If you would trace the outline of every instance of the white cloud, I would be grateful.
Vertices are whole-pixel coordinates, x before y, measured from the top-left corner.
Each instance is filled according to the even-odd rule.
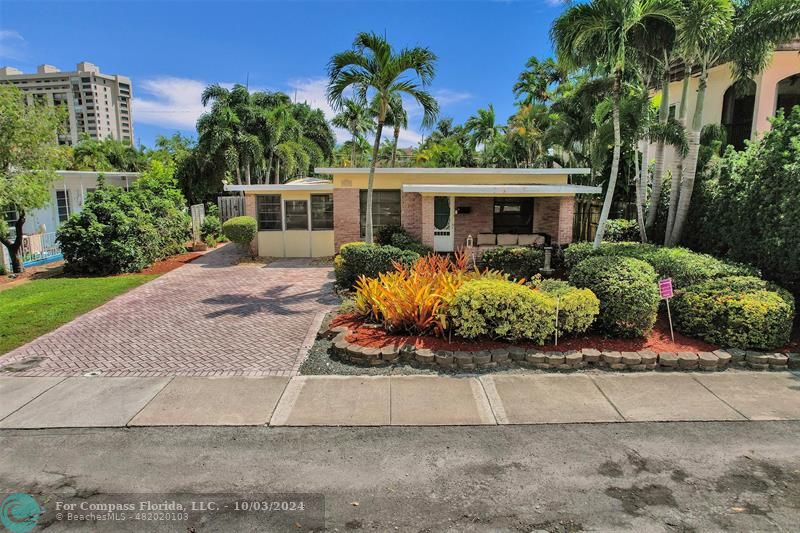
[[[134,95],[133,112],[135,121],[165,127],[193,130],[197,120],[204,110],[201,100],[201,96],[204,89],[208,84],[203,81],[176,77],[162,77],[143,81],[139,88],[146,96]]]
[[[25,55],[24,50],[27,44],[25,40],[19,32],[12,30],[0,30],[0,58],[15,60],[19,60],[23,59]]]
[[[471,99],[472,95],[468,92],[458,91],[447,89],[440,89],[433,92],[433,95],[436,99],[441,107],[443,107]]]

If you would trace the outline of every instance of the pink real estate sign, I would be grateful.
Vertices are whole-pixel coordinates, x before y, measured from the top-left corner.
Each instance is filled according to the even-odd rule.
[[[673,293],[672,278],[667,278],[659,280],[659,285],[660,295],[662,299],[668,299],[673,297]]]

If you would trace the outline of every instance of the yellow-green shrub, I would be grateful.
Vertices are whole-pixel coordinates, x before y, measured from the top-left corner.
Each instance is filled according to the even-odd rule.
[[[558,316],[558,326],[559,336],[566,334],[578,334],[586,332],[599,314],[600,302],[596,295],[589,289],[575,287],[564,281],[552,280],[545,280],[538,285],[538,289],[557,300]]]
[[[464,283],[456,292],[453,300],[450,305],[449,313],[456,333],[466,338],[488,336],[497,339],[517,340],[528,339],[540,344],[545,342],[555,333],[555,302],[553,298],[543,293],[509,281],[480,279]]]
[[[728,347],[764,349],[774,349],[782,347],[789,341],[794,315],[794,301],[788,292],[760,279],[751,277],[731,277],[700,283],[677,293],[673,303],[676,329],[689,335],[696,336],[708,342]]]

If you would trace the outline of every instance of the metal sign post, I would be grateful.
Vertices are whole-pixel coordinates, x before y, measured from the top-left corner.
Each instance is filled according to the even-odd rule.
[[[674,342],[674,334],[670,308],[669,304],[669,300],[673,297],[673,293],[672,278],[666,278],[659,280],[659,287],[660,295],[662,299],[666,300],[666,307],[667,307],[670,331],[672,342]]]

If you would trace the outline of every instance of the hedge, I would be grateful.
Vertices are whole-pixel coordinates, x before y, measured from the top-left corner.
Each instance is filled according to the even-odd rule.
[[[771,119],[772,127],[759,139],[750,143],[743,151],[728,150],[723,157],[707,167],[706,171],[698,177],[691,205],[687,228],[681,241],[692,248],[757,266],[768,279],[774,280],[794,293],[800,295],[800,196],[800,108],[796,105],[786,117],[781,110]]]
[[[676,329],[686,334],[698,337],[708,342],[727,347],[761,349],[767,350],[781,348],[787,344],[791,332],[795,308],[793,297],[788,292],[760,279],[751,277],[732,277],[719,280],[710,280],[678,292],[673,300],[673,307]]]
[[[540,249],[529,247],[499,247],[484,251],[480,258],[480,264],[482,268],[498,271],[508,274],[512,279],[531,279],[538,274],[544,263],[544,252]]]
[[[735,276],[757,275],[758,271],[751,267],[727,262],[708,255],[699,253],[680,247],[667,247],[630,242],[618,243],[609,243],[603,242],[598,250],[592,250],[592,243],[577,243],[571,245],[563,251],[565,266],[569,271],[586,258],[594,256],[618,256],[635,258],[646,262],[652,266],[661,278],[672,278],[674,287],[683,288],[710,279]]]
[[[637,259],[625,257],[601,256],[588,258],[575,265],[570,275],[570,282],[577,287],[590,289],[600,299],[600,313],[596,323],[603,332],[624,337],[646,336],[655,324],[660,298],[655,270],[648,264]]]
[[[344,289],[350,289],[360,276],[375,277],[380,273],[393,270],[393,260],[409,267],[421,256],[417,253],[409,250],[404,250],[391,246],[384,246],[359,242],[354,242],[341,245],[339,254],[334,261],[334,268],[337,286]]]
[[[173,177],[174,167],[153,160],[150,167],[127,191],[121,188],[107,186],[102,178],[98,180],[98,189],[89,193],[81,211],[72,215],[58,228],[57,237],[65,259],[65,270],[70,273],[105,275],[139,271],[157,260],[185,251],[185,244],[190,235],[190,218],[186,212],[185,201]]]
[[[408,250],[413,251],[422,256],[433,253],[433,249],[429,246],[423,244],[415,237],[408,232],[404,227],[396,225],[389,225],[381,228],[376,235],[375,242],[381,245],[388,245],[393,246],[402,250]]]
[[[489,337],[496,339],[517,340],[526,339],[542,345],[555,333],[555,299],[543,293],[510,281],[498,280],[476,280],[464,283],[458,290],[450,306],[449,312],[455,332],[464,338]]]

